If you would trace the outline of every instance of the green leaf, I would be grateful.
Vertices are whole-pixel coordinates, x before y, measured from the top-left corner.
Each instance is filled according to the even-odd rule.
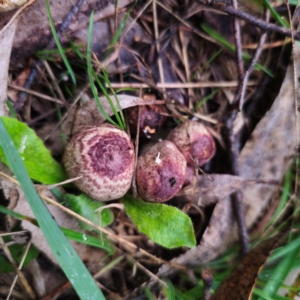
[[[145,234],[154,242],[162,246],[170,249],[183,246],[192,247],[196,246],[196,240],[194,234],[193,226],[190,218],[185,213],[174,207],[163,204],[151,203],[145,202],[141,200],[133,198],[127,195],[122,200],[126,208],[126,212],[129,216],[134,224],[136,224],[140,232]]]
[[[111,224],[114,220],[114,216],[112,212],[107,208],[102,210],[101,213],[95,211],[106,204],[94,200],[87,196],[88,195],[83,194],[76,196],[69,194],[65,194],[63,197],[66,206],[70,207],[70,209],[97,225],[101,227],[105,227]],[[83,222],[79,221],[80,227],[85,230],[96,231],[94,228]]]
[[[48,244],[59,264],[81,299],[105,299],[101,291],[98,287],[94,279],[88,271],[76,252],[60,229],[58,225],[55,221],[44,203],[38,195],[29,177],[29,175],[21,158],[19,155],[15,146],[3,124],[1,117],[0,119],[0,146],[4,151],[8,164],[18,180],[28,202],[36,218]]]
[[[54,160],[51,155],[49,150],[44,145],[41,139],[37,137],[36,133],[25,124],[13,118],[4,117],[0,117],[6,129],[11,137],[18,152],[25,165],[30,177],[35,180],[45,184],[53,184],[61,182],[68,178],[63,167]],[[1,161],[8,165],[8,162],[0,145],[0,161]]]
[[[16,262],[18,266],[23,256],[25,248],[24,245],[18,244],[13,244],[8,247],[13,258],[15,262]],[[0,273],[5,273],[14,271],[14,269],[10,262],[8,260],[4,255],[0,255]],[[26,267],[30,262],[32,260],[38,256],[39,252],[39,250],[32,245],[31,245],[28,251],[23,264],[23,267]]]

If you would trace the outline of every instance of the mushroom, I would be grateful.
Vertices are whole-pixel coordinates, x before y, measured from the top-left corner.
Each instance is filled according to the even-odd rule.
[[[168,141],[160,141],[143,154],[138,157],[136,173],[136,181],[139,193],[142,199],[151,202],[164,202],[170,199],[176,195],[182,187],[185,180],[186,162],[185,158],[172,142]]]
[[[71,139],[66,147],[63,160],[66,170],[70,178],[82,176],[74,182],[75,186],[80,190],[84,192],[95,200],[104,201],[108,201],[122,197],[129,190],[132,180],[135,163],[134,147],[130,139],[126,133],[118,128],[110,124],[105,123],[93,126],[85,126],[76,133]]]
[[[138,109],[140,109],[140,117],[139,126],[140,130],[144,133],[147,138],[151,138],[155,134],[157,133],[164,123],[167,117],[166,118],[167,111],[165,107],[161,105],[142,105],[144,106],[130,108],[128,111],[128,119],[131,126],[134,132],[136,132],[138,120]]]
[[[212,135],[207,128],[207,127],[200,123],[199,122],[187,120],[176,127],[170,132],[166,139],[174,143],[184,156],[187,162],[187,164],[200,166],[206,163],[212,158],[215,153],[215,143]]]

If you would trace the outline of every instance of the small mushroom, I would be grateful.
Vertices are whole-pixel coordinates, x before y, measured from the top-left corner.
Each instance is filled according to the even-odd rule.
[[[206,127],[202,124],[198,122],[194,121],[187,120],[173,129],[169,134],[167,139],[175,144],[184,156],[188,164],[193,165],[201,166],[207,162],[212,158],[215,153],[215,143],[212,135]]]
[[[164,202],[170,199],[176,195],[182,187],[185,180],[186,162],[184,157],[172,142],[168,141],[160,141],[143,154],[138,157],[136,173],[136,180],[139,194],[145,201],[154,202]]]
[[[151,138],[155,134],[157,133],[164,123],[166,119],[167,111],[164,105],[143,105],[143,106],[128,108],[128,116],[129,124],[131,125],[133,132],[136,132],[138,120],[138,109],[140,109],[140,115],[139,126],[140,130],[144,133],[147,138]],[[143,97],[145,100],[155,100],[155,98],[153,99],[153,95],[149,96],[145,95]]]
[[[95,200],[104,201],[108,201],[122,197],[129,190],[132,180],[135,163],[134,147],[128,135],[123,131],[109,124],[103,123],[103,124],[92,126],[85,126],[76,133],[67,144],[64,155],[63,160],[66,170],[70,178],[82,176],[74,182],[78,189],[84,192]]]

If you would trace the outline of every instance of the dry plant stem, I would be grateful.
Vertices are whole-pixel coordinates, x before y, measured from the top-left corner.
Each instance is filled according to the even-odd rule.
[[[231,200],[237,223],[242,253],[246,254],[249,250],[248,246],[249,238],[246,226],[244,212],[244,208],[242,200],[242,191],[236,191],[231,196]],[[235,110],[230,113],[229,114],[228,118],[225,122],[225,130],[227,134],[225,136],[225,142],[227,146],[228,155],[230,168],[229,174],[238,176],[239,172],[237,163],[238,153],[237,142],[234,137],[233,130],[233,126],[237,113]],[[240,25],[238,18],[235,15],[234,20],[234,31],[236,51],[236,56],[238,72],[238,78],[239,84],[236,90],[235,95],[234,104],[240,106],[241,98],[242,94],[244,77],[245,77],[244,70],[244,65],[242,55],[242,47]],[[231,0],[232,8],[237,10],[237,0]]]
[[[213,282],[213,277],[211,272],[210,269],[205,268],[201,270],[201,277],[203,281],[204,285],[204,293],[203,300],[209,300],[209,299],[211,295],[211,290]]]
[[[247,84],[249,80],[249,78],[254,68],[254,67],[258,60],[263,49],[263,48],[267,35],[266,33],[263,33],[261,36],[254,55],[248,68],[245,74],[243,81],[242,80],[241,94],[239,102],[239,110],[241,111],[243,107],[246,91]],[[265,16],[266,22],[268,22],[270,17],[270,11],[268,10],[265,11]]]
[[[285,0],[284,1],[287,7],[290,25],[291,26],[292,38],[292,48],[293,64],[294,94],[295,117],[296,122],[295,125],[295,132],[294,136],[295,140],[295,146],[296,154],[298,154],[299,148],[299,124],[298,122],[299,118],[298,93],[298,80],[296,62],[295,39],[294,35],[293,22],[290,9],[288,2]],[[295,195],[297,200],[296,209],[300,207],[299,199],[298,198],[299,172],[299,160],[297,156],[296,163],[296,172],[295,176],[294,195]],[[298,12],[296,11],[294,16],[297,16]],[[299,24],[298,22],[298,26],[299,28]]]
[[[58,39],[61,35],[66,29],[70,24],[72,19],[76,14],[79,10],[82,5],[84,4],[85,0],[79,0],[66,17],[65,19],[62,23],[57,31]],[[24,88],[29,89],[33,83],[37,75],[37,69],[35,65],[41,67],[43,63],[41,59],[36,60],[38,61],[34,61],[31,65],[31,70],[29,75],[24,86]],[[25,92],[21,92],[15,104],[14,105],[15,110],[18,112],[22,109],[27,97]],[[47,49],[51,49],[55,47],[55,41],[53,37],[52,37],[46,48]]]
[[[239,174],[237,162],[238,154],[237,142],[234,137],[233,130],[233,124],[237,113],[235,109],[234,111],[230,112],[227,118],[224,122],[224,141],[227,147],[229,167],[228,174],[234,175],[238,176]],[[242,194],[241,189],[231,194],[230,198],[232,203],[233,209],[237,223],[238,228],[238,232],[242,253],[244,254],[248,253],[249,249],[248,241],[249,243],[249,238],[245,221],[244,206],[242,200]]]
[[[68,105],[68,104],[59,86],[55,77],[54,73],[53,73],[51,68],[47,61],[43,60],[43,63],[48,74],[51,80],[52,84],[52,88],[56,90],[58,95],[59,95],[60,100],[65,104],[63,105]]]
[[[16,273],[17,273],[13,282],[11,286],[10,291],[6,299],[9,299],[12,292],[14,288],[17,278],[19,277],[22,284],[25,289],[25,290],[30,298],[30,299],[34,299],[36,298],[35,294],[24,275],[23,274],[20,270],[23,264],[24,260],[21,261],[19,268],[17,265],[11,254],[10,250],[9,249],[5,243],[1,235],[0,237],[0,245],[4,252],[6,256],[14,268]],[[25,254],[27,254],[29,248],[27,246],[27,251],[25,251]],[[30,247],[30,242],[29,245]]]
[[[10,296],[13,291],[13,289],[16,283],[20,273],[21,275],[21,269],[25,261],[25,259],[28,253],[29,249],[31,245],[31,238],[30,240],[27,244],[23,255],[18,268],[18,274],[16,274],[16,275],[13,282],[11,286],[10,293],[7,297],[8,300]],[[31,294],[31,287],[29,286],[27,286],[25,287],[30,289],[26,291],[30,294]]]
[[[37,122],[44,119],[53,114],[57,112],[57,108],[55,108],[50,110],[46,113],[42,114],[39,116],[26,122],[23,122],[30,126],[32,126]]]
[[[153,8],[153,16],[154,34],[156,46],[156,49],[158,57],[158,64],[160,79],[161,83],[164,84],[164,74],[163,70],[162,61],[161,57],[159,56],[160,50],[160,44],[158,41],[159,35],[157,17],[157,11],[156,0],[153,0],[152,4]],[[163,87],[163,95],[165,95],[165,90]]]
[[[155,85],[154,88],[158,89],[169,88],[171,89],[176,88],[195,88],[216,87],[234,87],[238,86],[238,82],[236,81],[221,81],[219,82],[198,82],[176,83],[160,83],[160,82]],[[110,85],[114,88],[146,88],[153,87],[152,85],[145,83],[123,83],[111,82]],[[247,87],[248,86],[255,86],[258,82],[253,80],[252,81],[248,81]],[[107,89],[110,86],[106,85]],[[136,76],[131,76],[134,77]]]
[[[208,35],[205,34],[199,30],[193,27],[190,23],[186,21],[178,15],[173,12],[162,3],[160,1],[156,0],[156,3],[173,16],[183,24],[189,28],[190,28],[192,32],[205,39],[215,44],[217,44],[217,42],[212,38]]]
[[[137,198],[138,196],[137,186],[136,179],[136,167],[138,156],[140,132],[140,125],[139,127],[140,121],[140,106],[138,106],[138,112],[137,127],[135,143],[135,165],[133,178],[132,185],[133,197]],[[142,91],[140,89],[140,97]]]
[[[119,44],[121,45],[122,44],[124,39],[126,35],[134,25],[146,9],[152,2],[154,0],[149,0],[141,9],[137,14],[135,18],[134,18],[130,24],[123,33],[120,39],[120,40]]]
[[[146,268],[138,262],[131,257],[132,256],[126,255],[127,259],[131,261],[133,263],[146,274],[153,280],[160,283],[162,286],[167,287],[167,284],[164,282],[157,276],[151,272]]]
[[[234,17],[234,28],[235,48],[236,48],[235,53],[237,65],[238,75],[238,80],[239,84],[236,90],[234,103],[238,103],[240,102],[241,92],[243,84],[244,74],[244,64],[242,56],[242,47],[241,34],[240,23],[238,18]],[[237,0],[231,0],[231,4],[236,10],[238,6],[237,4]]]
[[[290,29],[287,29],[277,25],[263,21],[263,20],[259,19],[254,16],[242,11],[236,9],[224,3],[218,1],[204,0],[197,0],[197,2],[204,5],[226,13],[230,15],[246,21],[261,29],[266,32],[276,32],[286,37],[291,37],[292,33]],[[300,40],[300,31],[296,31],[294,36],[296,40]]]
[[[262,45],[262,50],[268,49],[272,48],[281,47],[291,42],[291,39],[289,38],[284,39],[286,40],[280,41],[276,41],[268,43],[264,43],[263,47]],[[256,50],[259,45],[255,43],[250,43],[252,44],[243,45],[243,49],[249,49]]]
[[[26,94],[30,94],[38,97],[45,100],[53,102],[58,104],[63,105],[63,102],[60,100],[59,99],[48,96],[35,91],[27,89],[23,87],[18,86],[10,84],[8,84],[8,87],[24,92]]]
[[[66,213],[72,216],[98,230],[101,232],[105,233],[107,236],[113,240],[117,240],[119,242],[127,245],[132,248],[135,253],[137,251],[137,247],[134,243],[129,242],[125,239],[121,238],[120,237],[101,227],[96,225],[90,221],[86,219],[80,215],[76,213],[52,199],[43,195],[40,195],[41,198],[50,204],[51,204],[59,208]],[[188,269],[187,268],[183,266],[178,264],[174,264],[159,258],[149,253],[145,250],[139,247],[138,251],[144,255],[150,258],[160,264],[166,264],[170,266],[179,270],[185,271]],[[19,182],[10,176],[0,171],[0,176],[1,176],[12,182],[17,185],[19,185]]]

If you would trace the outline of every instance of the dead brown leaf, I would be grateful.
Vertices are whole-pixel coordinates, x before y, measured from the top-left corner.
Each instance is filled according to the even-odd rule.
[[[250,300],[251,298],[252,291],[256,281],[256,279],[261,268],[265,263],[269,256],[271,251],[272,251],[278,242],[282,235],[278,235],[264,242],[258,246],[254,248],[245,256],[242,259],[236,268],[231,273],[227,279],[223,281],[214,294],[210,298],[210,300],[229,300],[233,299],[244,300]]]

